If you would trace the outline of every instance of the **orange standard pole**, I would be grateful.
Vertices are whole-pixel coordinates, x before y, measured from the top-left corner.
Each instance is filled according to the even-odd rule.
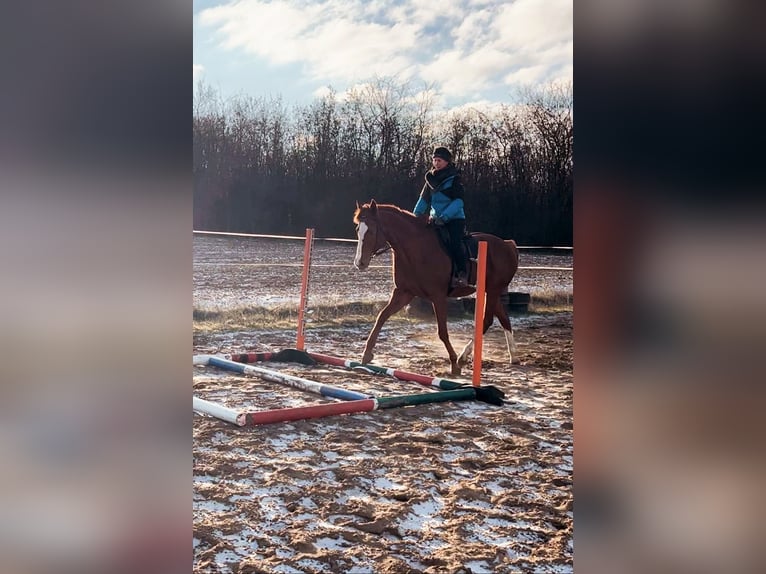
[[[485,285],[486,271],[487,247],[486,241],[479,242],[477,269],[476,295],[475,310],[475,318],[473,374],[472,382],[475,387],[481,386],[481,370],[483,339],[483,327],[486,299]]]
[[[305,316],[308,303],[308,294],[311,257],[314,235],[314,228],[307,228],[306,231],[304,252],[300,304],[298,314],[297,343],[296,344],[297,349],[304,350],[305,344]]]

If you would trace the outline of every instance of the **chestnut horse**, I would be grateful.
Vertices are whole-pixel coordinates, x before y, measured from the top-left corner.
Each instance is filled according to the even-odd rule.
[[[373,350],[382,327],[388,318],[410,303],[415,296],[431,301],[438,325],[438,334],[449,355],[452,375],[459,375],[473,350],[473,339],[466,345],[459,358],[450,343],[447,327],[447,298],[467,296],[475,291],[472,286],[449,290],[452,271],[451,259],[441,244],[437,233],[427,222],[427,216],[419,217],[394,205],[378,204],[374,201],[358,206],[354,214],[358,239],[354,265],[360,270],[366,269],[374,256],[387,250],[389,246],[393,251],[393,269],[394,289],[387,304],[380,312],[366,342],[362,363],[369,363],[373,358]],[[486,300],[483,333],[487,331],[497,316],[504,330],[511,363],[518,362],[511,323],[501,299],[518,268],[518,250],[514,240],[504,240],[493,235],[482,233],[471,233],[477,241],[487,241]]]

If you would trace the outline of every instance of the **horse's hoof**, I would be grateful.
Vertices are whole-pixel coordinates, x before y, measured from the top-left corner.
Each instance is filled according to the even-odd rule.
[[[451,371],[451,375],[456,376],[460,376],[462,373],[462,368],[459,366],[452,366]]]
[[[365,353],[362,358],[361,362],[363,363],[361,364],[367,364],[371,362],[374,356],[372,353]]]
[[[516,357],[514,357],[511,361],[511,365],[520,365],[521,363],[521,362],[520,358]]]

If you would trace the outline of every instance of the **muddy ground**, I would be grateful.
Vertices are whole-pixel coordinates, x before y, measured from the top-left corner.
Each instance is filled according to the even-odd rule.
[[[243,429],[201,414],[194,416],[194,572],[248,573],[339,572],[394,574],[408,573],[572,572],[572,318],[570,312],[513,319],[521,365],[509,366],[501,329],[495,325],[485,340],[482,382],[504,390],[507,400],[503,408],[476,402],[439,403]],[[274,383],[204,367],[195,367],[194,395],[235,408],[259,410],[328,402],[324,398]],[[396,324],[383,331],[374,363],[469,382],[470,370],[461,378],[448,376],[442,345],[434,335],[434,324]],[[383,395],[426,391],[418,385],[331,367],[266,363],[260,365],[336,386]],[[257,331],[196,338],[195,353],[266,351],[295,347],[295,332]],[[358,360],[368,325],[307,330],[307,349]],[[470,321],[452,323],[455,342],[464,342],[470,334]]]
[[[478,402],[437,403],[243,429],[195,412],[193,428],[194,573],[451,573],[572,572],[572,383],[572,313],[565,311],[512,317],[521,365],[510,366],[502,330],[497,324],[488,332],[484,345],[482,384],[496,386],[506,392],[506,404],[500,407]],[[298,295],[294,287],[283,294],[270,288],[270,277],[280,277],[287,288],[295,280],[274,264],[290,264],[300,257],[300,243],[289,258],[282,248],[233,240],[195,240],[195,307],[225,308],[241,303],[244,293],[259,305],[276,293],[278,301]],[[263,410],[331,402],[325,398],[252,376],[235,374],[209,367],[194,367],[193,395],[237,409]],[[470,383],[470,364],[461,377],[450,376],[444,348],[436,336],[434,320],[399,319],[388,322],[378,341],[374,364]],[[361,276],[347,269],[348,247],[318,249],[322,265],[311,277],[312,301],[363,299],[372,291],[385,293],[391,272]],[[429,392],[420,385],[333,367],[261,362],[262,367],[378,396]],[[296,329],[257,329],[230,332],[194,332],[194,354],[276,351],[296,346]],[[306,327],[307,350],[359,361],[372,320]],[[465,317],[449,321],[453,344],[458,351],[472,335],[472,320]],[[550,274],[535,278],[528,273],[528,282],[543,285]],[[341,282],[337,270],[350,273]]]

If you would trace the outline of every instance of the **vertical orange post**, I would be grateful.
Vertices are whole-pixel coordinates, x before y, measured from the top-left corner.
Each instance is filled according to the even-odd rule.
[[[475,310],[475,322],[473,360],[473,386],[480,386],[481,382],[481,370],[483,339],[483,327],[486,299],[485,287],[486,269],[487,247],[486,241],[479,242],[477,269],[476,293]]]
[[[308,303],[308,294],[311,257],[314,235],[314,228],[307,228],[305,241],[304,252],[300,304],[298,314],[298,319],[297,340],[296,347],[300,350],[304,350],[305,344],[304,336],[305,332],[305,315]]]

